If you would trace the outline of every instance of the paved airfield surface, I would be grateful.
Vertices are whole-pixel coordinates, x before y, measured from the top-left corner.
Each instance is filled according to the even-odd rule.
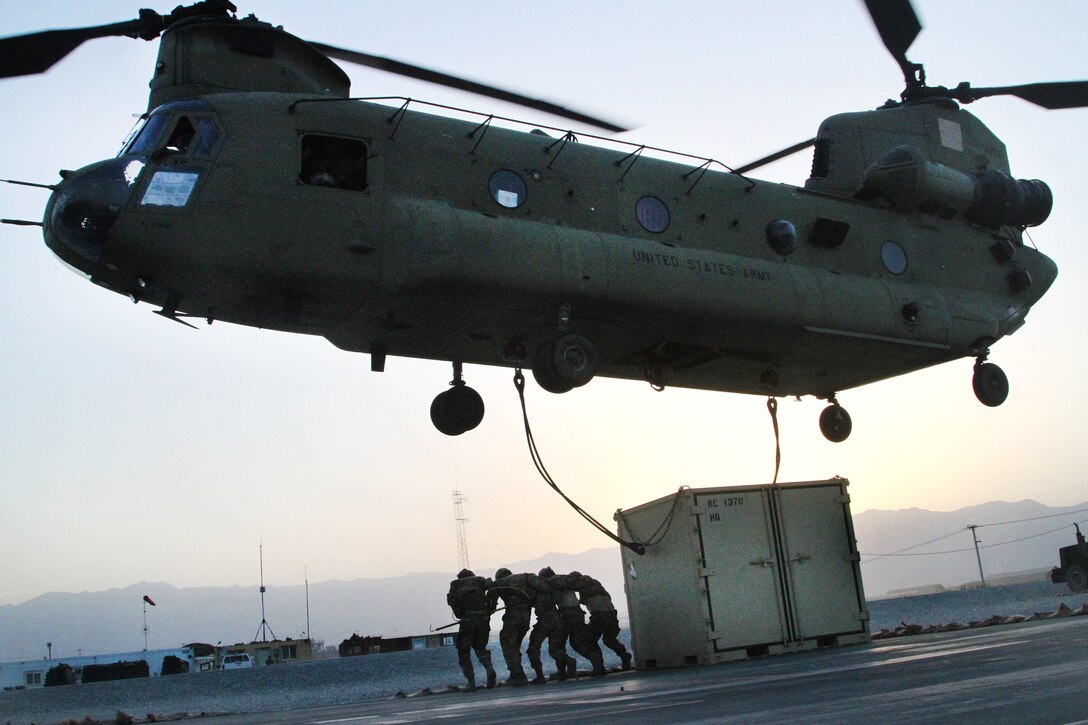
[[[719,665],[647,672],[630,672],[543,686],[424,696],[246,715],[225,715],[204,721],[220,725],[360,723],[364,725],[435,722],[464,723],[761,723],[819,722],[824,723],[1088,723],[1088,616],[1067,619],[900,638],[863,645],[768,657]]]

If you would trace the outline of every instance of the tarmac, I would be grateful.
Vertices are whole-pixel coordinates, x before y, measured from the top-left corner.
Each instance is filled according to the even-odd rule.
[[[713,665],[651,671],[631,671],[538,686],[430,694],[336,705],[309,706],[272,712],[215,716],[204,721],[218,725],[314,725],[420,723],[625,723],[862,723],[1088,723],[1088,616],[919,635]]]

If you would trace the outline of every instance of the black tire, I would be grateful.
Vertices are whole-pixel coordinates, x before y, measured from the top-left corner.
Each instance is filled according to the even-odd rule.
[[[972,381],[972,387],[977,398],[980,402],[989,407],[996,407],[1001,405],[1007,398],[1009,391],[1008,379],[1002,369],[993,363],[982,363],[975,366]]]
[[[462,433],[476,428],[482,420],[485,411],[484,402],[478,392],[466,385],[456,385],[446,392],[445,405],[450,416]]]
[[[455,436],[465,432],[458,427],[457,423],[451,416],[449,412],[449,406],[445,403],[452,389],[444,391],[436,396],[433,400],[430,409],[430,416],[433,424],[438,431],[448,436]]]
[[[821,432],[829,441],[837,443],[845,441],[849,436],[852,430],[852,421],[846,410],[840,404],[834,403],[825,408],[820,415],[819,424]]]
[[[1088,576],[1084,567],[1078,564],[1074,564],[1069,566],[1066,572],[1066,582],[1069,589],[1072,593],[1081,593],[1088,590]]]
[[[594,377],[597,367],[597,356],[593,345],[585,338],[575,334],[565,334],[552,343],[551,355],[552,359],[552,366],[559,380],[568,382],[574,387],[579,387],[585,385]]]
[[[448,436],[456,436],[473,429],[479,425],[483,418],[485,409],[482,398],[473,388],[463,385],[457,385],[437,395],[432,402],[430,410],[431,419],[436,429]]]
[[[554,360],[555,352],[554,342],[549,342],[541,345],[537,351],[532,368],[533,375],[539,386],[546,391],[555,394],[560,394],[568,392],[575,387],[573,383],[561,378],[555,368]]]

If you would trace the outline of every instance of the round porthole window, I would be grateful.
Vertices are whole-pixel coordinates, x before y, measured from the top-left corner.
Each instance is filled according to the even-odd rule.
[[[895,275],[899,275],[905,272],[908,266],[908,262],[906,252],[897,242],[888,240],[881,246],[881,259],[886,269],[891,273]]]
[[[636,208],[636,217],[643,228],[652,233],[659,233],[664,231],[668,228],[670,221],[669,211],[665,203],[655,196],[644,196],[637,201]]]
[[[521,206],[527,198],[527,188],[523,179],[515,172],[506,169],[495,172],[491,177],[489,184],[490,193],[494,201],[505,208],[513,209]]]

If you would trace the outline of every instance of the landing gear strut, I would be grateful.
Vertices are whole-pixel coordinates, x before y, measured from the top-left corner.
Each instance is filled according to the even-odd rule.
[[[830,441],[836,443],[844,441],[848,438],[852,430],[852,422],[849,414],[838,402],[833,394],[828,398],[829,404],[822,412],[819,419],[820,432]]]
[[[479,425],[484,415],[484,403],[477,391],[466,385],[462,377],[462,362],[453,362],[454,377],[450,384],[450,388],[436,396],[431,404],[430,413],[432,422],[437,430],[448,436],[456,436],[473,429]]]

